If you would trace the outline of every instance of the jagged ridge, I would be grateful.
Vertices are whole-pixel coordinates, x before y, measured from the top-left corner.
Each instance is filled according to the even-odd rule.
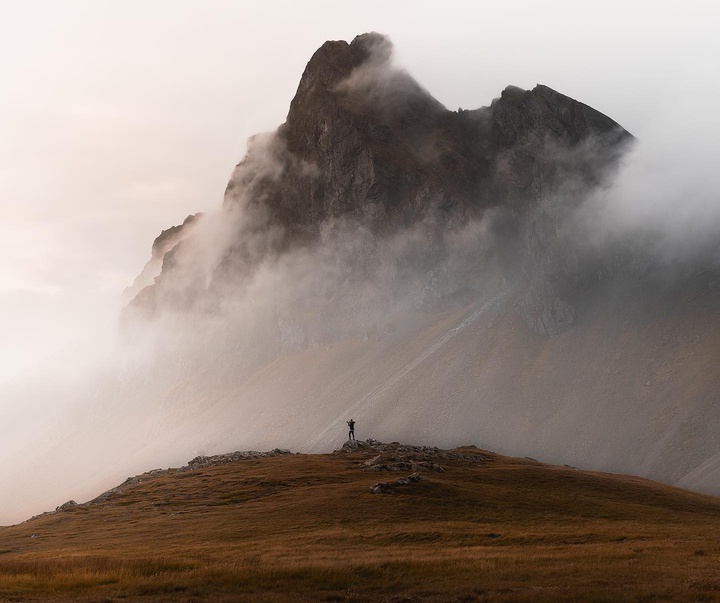
[[[490,106],[470,111],[448,111],[404,71],[392,66],[390,40],[378,34],[362,34],[351,42],[326,42],[308,62],[284,124],[274,134],[251,140],[246,158],[237,167],[226,189],[224,208],[229,215],[240,210],[244,215],[210,278],[189,281],[181,271],[173,276],[174,262],[165,266],[158,282],[142,292],[132,307],[151,315],[166,308],[197,306],[232,279],[247,278],[264,260],[316,240],[324,224],[340,219],[354,220],[380,237],[422,224],[428,244],[416,263],[430,265],[442,260],[447,233],[484,217],[489,208],[500,208],[502,214],[494,218],[504,269],[516,269],[519,262],[532,277],[524,310],[531,328],[550,334],[572,322],[573,312],[566,299],[559,299],[558,290],[572,293],[579,276],[572,273],[577,259],[566,259],[567,248],[557,245],[557,230],[563,219],[563,207],[546,207],[547,201],[570,190],[570,207],[577,204],[585,192],[602,181],[633,137],[608,116],[540,84],[529,92],[510,86]],[[475,266],[478,273],[488,266]]]

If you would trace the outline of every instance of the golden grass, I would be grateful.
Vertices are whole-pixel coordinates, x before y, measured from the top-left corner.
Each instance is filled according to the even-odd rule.
[[[363,471],[364,455],[298,455],[248,461],[150,478],[105,502],[45,516],[0,530],[0,601],[296,601],[720,601],[720,500],[635,478],[584,472],[484,453],[488,462],[441,461],[447,471],[388,495],[372,495],[369,485],[399,476]]]

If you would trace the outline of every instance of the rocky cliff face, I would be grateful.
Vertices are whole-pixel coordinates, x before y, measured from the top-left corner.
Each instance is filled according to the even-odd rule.
[[[411,261],[446,280],[447,234],[492,216],[491,230],[496,234],[492,260],[487,253],[473,269],[478,279],[494,261],[506,272],[522,272],[528,293],[519,308],[532,330],[552,335],[574,321],[573,296],[583,276],[577,273],[578,259],[557,236],[568,212],[589,190],[603,182],[632,137],[612,119],[541,84],[529,91],[510,86],[489,107],[454,112],[446,109],[405,72],[392,66],[390,41],[378,34],[364,34],[348,42],[327,42],[310,58],[285,122],[275,133],[251,140],[246,158],[238,165],[227,187],[223,209],[229,221],[236,220],[210,273],[200,282],[181,274],[174,264],[164,267],[158,282],[142,292],[130,307],[151,314],[165,307],[186,307],[217,292],[227,281],[250,275],[264,260],[317,241],[323,228],[339,221],[352,221],[369,230],[374,237],[386,237],[404,229],[421,229],[424,243]],[[473,278],[432,294],[432,283],[425,288],[434,301],[452,294],[477,288]]]
[[[619,143],[631,137],[616,122],[592,109],[541,85],[528,92],[509,86],[491,106],[471,111],[448,111],[406,73],[391,66],[389,42],[378,34],[365,34],[351,42],[326,42],[309,61],[285,123],[278,131],[277,142],[287,153],[283,172],[275,186],[267,186],[267,202],[274,218],[289,228],[318,225],[324,220],[348,214],[369,222],[377,232],[426,220],[442,228],[478,215],[489,207],[532,203],[570,178],[589,184],[597,183],[618,152]],[[594,153],[578,153],[581,144],[592,145]],[[237,183],[233,177],[230,192]]]
[[[145,288],[154,284],[155,280],[162,271],[164,259],[179,243],[191,234],[193,225],[202,214],[195,214],[187,217],[182,224],[163,230],[153,243],[151,253],[151,257],[133,283],[123,293],[122,299],[124,303],[129,303]]]

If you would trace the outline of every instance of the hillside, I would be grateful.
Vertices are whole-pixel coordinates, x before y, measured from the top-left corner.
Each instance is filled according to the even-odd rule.
[[[87,504],[72,505],[0,531],[0,599],[11,601],[453,601],[567,601],[717,600],[717,581],[719,500],[633,477],[589,472],[498,455],[472,446],[449,450],[368,441],[347,444],[333,454],[301,455],[278,451],[268,454],[234,454],[235,459],[199,457],[183,468],[145,473]],[[394,482],[417,471],[424,478],[371,493],[377,482]]]

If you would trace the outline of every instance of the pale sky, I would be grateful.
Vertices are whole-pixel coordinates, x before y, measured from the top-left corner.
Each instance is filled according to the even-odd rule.
[[[714,2],[599,2],[518,0],[514,2],[305,1],[59,0],[0,0],[0,326],[0,381],[113,322],[122,290],[140,271],[160,230],[181,222],[190,213],[218,209],[231,168],[242,158],[248,136],[281,125],[303,70],[312,53],[327,39],[350,39],[370,29],[389,35],[396,47],[396,61],[450,109],[486,106],[509,83],[528,89],[542,82],[609,115],[658,152],[659,160],[714,164],[717,158],[720,123],[717,116],[720,6]]]

